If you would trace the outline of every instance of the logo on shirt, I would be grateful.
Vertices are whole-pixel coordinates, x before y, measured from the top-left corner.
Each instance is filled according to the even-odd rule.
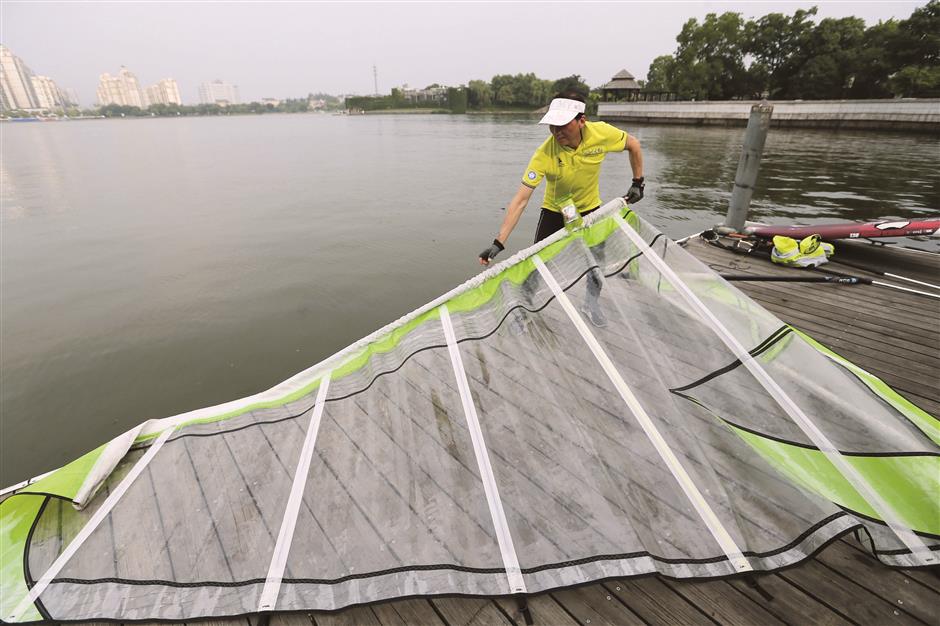
[[[604,151],[602,147],[595,147],[597,148],[593,148],[585,150],[582,154],[586,156],[600,154]]]
[[[535,180],[537,176],[536,172],[534,171],[529,171],[527,175],[528,179],[531,180]]]

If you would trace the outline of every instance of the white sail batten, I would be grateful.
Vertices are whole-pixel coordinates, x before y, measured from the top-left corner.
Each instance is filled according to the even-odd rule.
[[[505,514],[476,409],[470,392],[466,374],[457,344],[452,322],[445,304],[438,309],[460,396],[485,492],[490,513],[506,572],[510,592],[514,594],[526,594],[526,587]]]
[[[328,392],[331,372],[328,371],[321,380],[315,404],[312,411],[301,453],[293,479],[287,506],[285,511],[259,604],[258,612],[272,611],[276,608],[277,600],[292,542],[305,487]]]

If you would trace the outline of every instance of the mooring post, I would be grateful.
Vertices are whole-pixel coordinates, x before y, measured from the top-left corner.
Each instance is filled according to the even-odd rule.
[[[774,106],[765,101],[760,103],[752,106],[745,136],[744,143],[735,178],[733,191],[725,223],[717,229],[720,233],[741,232],[744,227],[755,185]]]

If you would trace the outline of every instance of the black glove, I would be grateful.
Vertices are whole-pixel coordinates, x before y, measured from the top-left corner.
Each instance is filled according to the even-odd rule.
[[[624,198],[628,204],[632,204],[638,202],[644,197],[645,181],[644,177],[632,179],[632,185]]]
[[[500,243],[498,239],[494,239],[492,245],[480,253],[479,258],[486,263],[487,263],[492,259],[500,252],[504,250],[504,246]]]

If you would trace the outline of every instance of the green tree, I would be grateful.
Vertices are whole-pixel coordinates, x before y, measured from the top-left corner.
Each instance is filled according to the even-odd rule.
[[[567,91],[574,91],[583,95],[586,97],[590,92],[590,87],[584,81],[580,75],[575,74],[567,77],[561,78],[553,82],[551,86],[551,93],[555,94]]]
[[[653,60],[647,73],[646,90],[656,92],[676,92],[675,81],[676,62],[672,55],[662,55]]]
[[[863,47],[865,30],[864,21],[853,16],[839,19],[826,18],[804,37],[799,55],[794,55],[794,60],[799,68],[793,73],[785,97],[807,99],[837,99],[847,97],[854,83],[856,72],[859,66],[858,59]]]
[[[933,97],[940,96],[940,40],[940,0],[931,0],[925,6],[914,10],[911,16],[898,24],[896,35],[888,46],[889,51],[895,63],[896,70],[888,81],[895,95],[909,97]]]
[[[493,102],[493,92],[489,83],[482,80],[471,80],[468,84],[468,106],[473,109],[479,109],[491,106]]]
[[[745,22],[739,13],[727,12],[720,15],[709,13],[700,25],[694,17],[686,22],[677,38],[678,46],[675,56],[674,87],[681,97],[710,100],[731,98],[752,94],[753,83],[744,63],[746,37]]]
[[[513,99],[514,95],[512,87],[513,77],[510,75],[495,75],[491,80],[490,85],[494,103],[502,105],[509,105],[514,104]]]
[[[102,106],[99,110],[99,114],[108,117],[137,117],[145,114],[141,108],[134,106],[112,104]]]
[[[468,102],[468,88],[461,87],[457,88],[447,88],[447,103],[448,107],[452,113],[466,113]]]
[[[890,98],[893,94],[890,83],[890,76],[897,67],[889,52],[889,48],[897,37],[898,21],[889,20],[867,28],[863,36],[863,42],[853,61],[854,66],[853,80],[847,94],[848,98]]]
[[[811,19],[817,12],[817,7],[808,10],[798,9],[792,17],[779,13],[772,13],[746,23],[744,51],[754,59],[748,70],[756,88],[771,98],[776,98],[788,91],[793,74],[799,69],[790,62],[798,55],[802,46],[815,26]]]

